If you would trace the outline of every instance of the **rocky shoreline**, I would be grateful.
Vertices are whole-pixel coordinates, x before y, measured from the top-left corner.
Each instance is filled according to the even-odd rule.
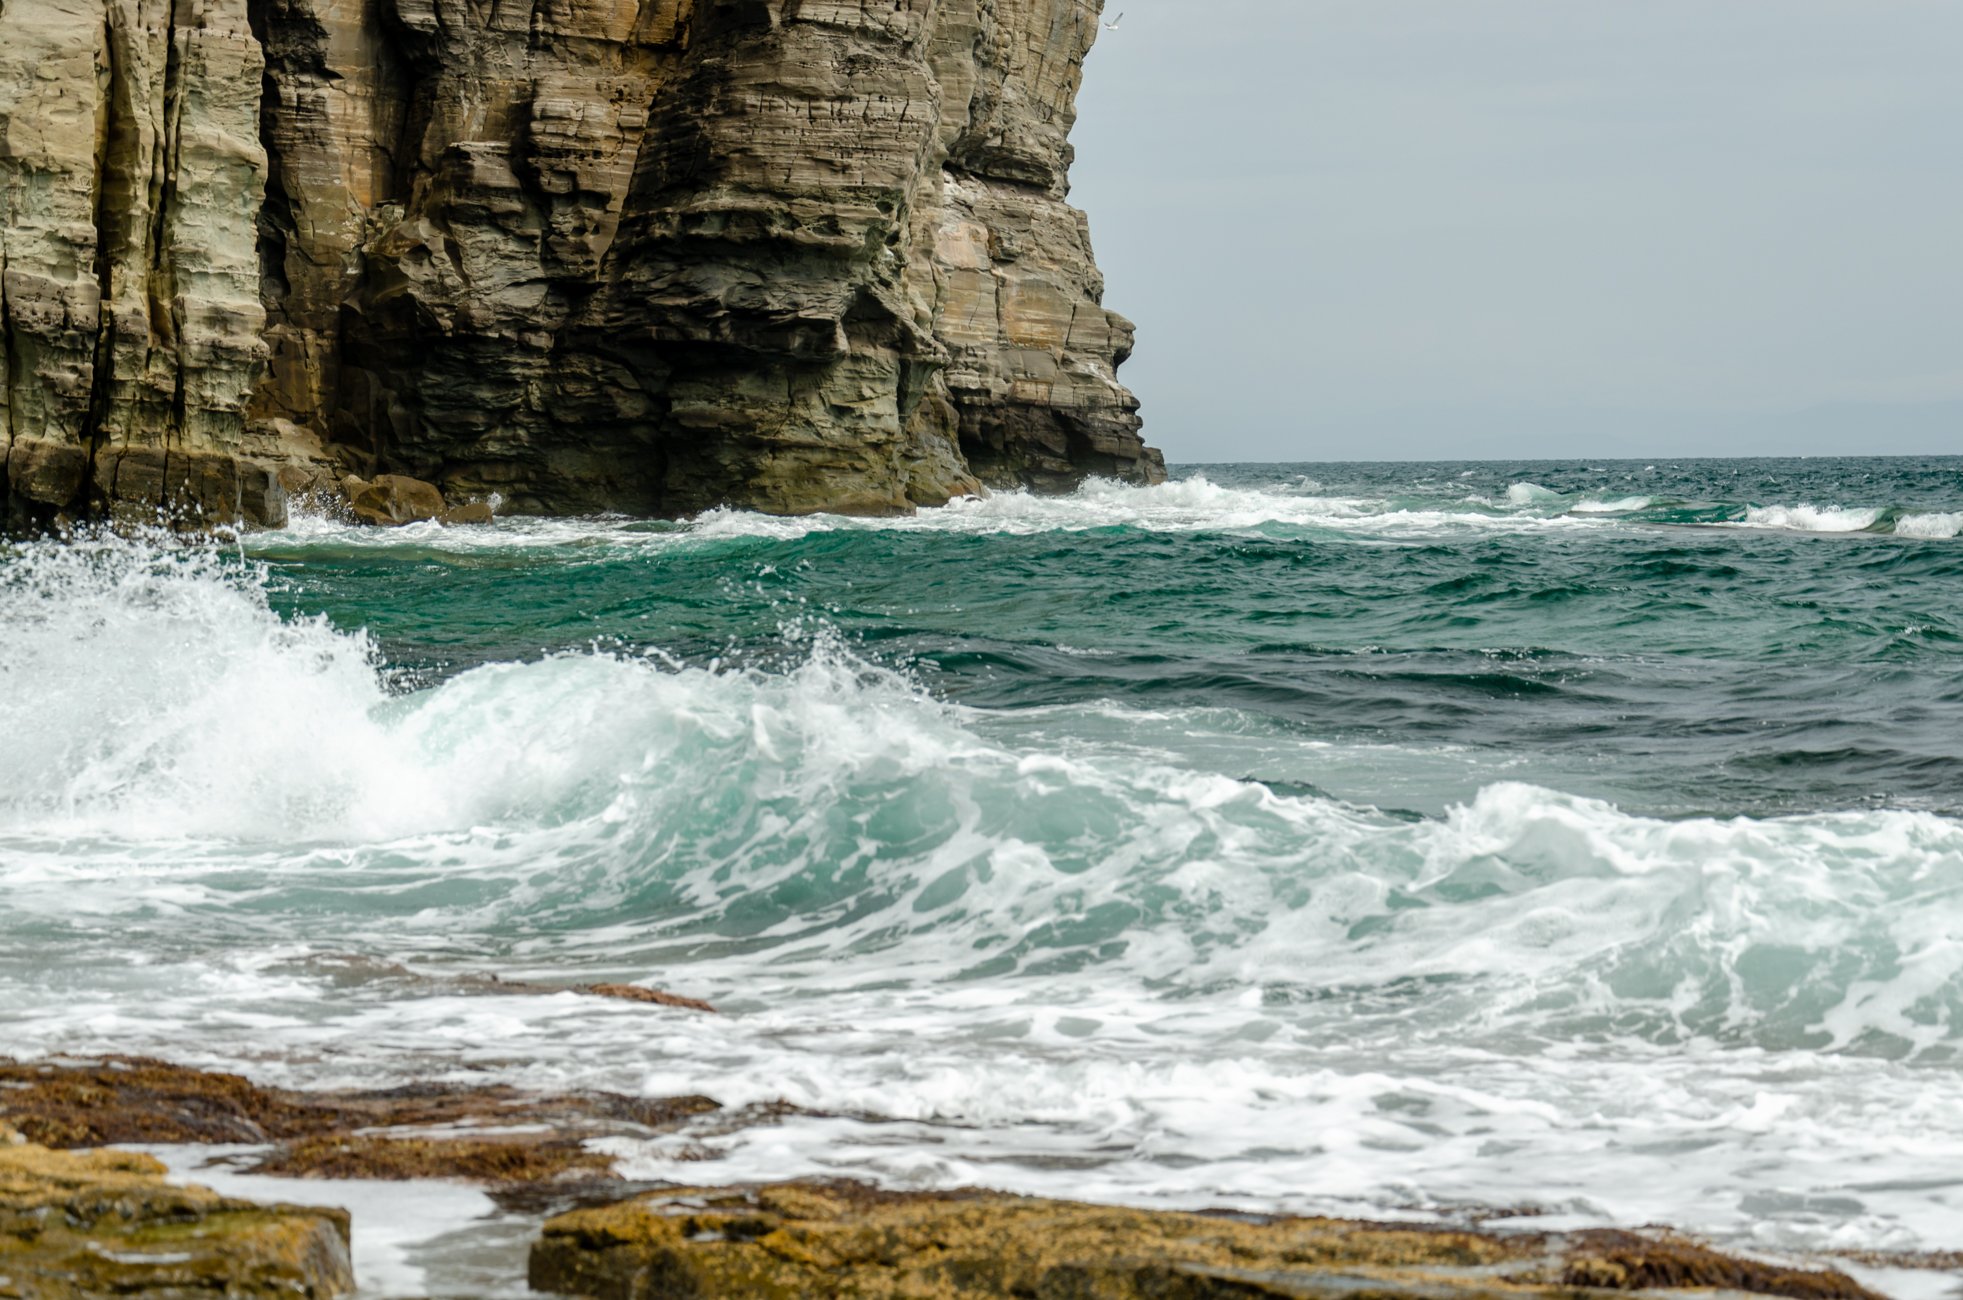
[[[61,1152],[31,1143],[0,1120],[0,1296],[13,1300],[84,1300],[112,1296],[296,1296],[314,1300],[351,1293],[356,1284],[349,1252],[351,1230],[348,1215],[336,1210],[253,1203],[167,1182],[164,1165],[149,1156],[119,1151]]]
[[[305,1092],[261,1087],[242,1077],[137,1058],[84,1061],[0,1062],[0,1298],[90,1300],[99,1297],[330,1297],[353,1294],[357,1280],[348,1249],[364,1226],[341,1211],[254,1202],[168,1181],[158,1161],[116,1146],[251,1145],[258,1152],[244,1173],[285,1178],[462,1181],[539,1220],[524,1279],[535,1292],[602,1299],[830,1296],[888,1300],[1031,1297],[1037,1300],[1153,1300],[1252,1297],[1575,1300],[1593,1294],[1689,1290],[1810,1300],[1879,1300],[1844,1271],[1735,1257],[1669,1231],[1489,1231],[1451,1226],[1134,1209],[1025,1198],[987,1191],[895,1192],[844,1181],[729,1188],[638,1184],[619,1179],[596,1138],[662,1133],[709,1114],[736,1126],[770,1122],[771,1115],[727,1111],[710,1097],[638,1098],[598,1092],[539,1097],[505,1088],[436,1084],[368,1092]]]

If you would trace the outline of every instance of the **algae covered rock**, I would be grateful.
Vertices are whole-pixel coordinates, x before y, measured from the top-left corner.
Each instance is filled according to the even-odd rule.
[[[367,1092],[301,1092],[259,1087],[243,1077],[126,1056],[101,1060],[21,1063],[0,1058],[0,1124],[53,1148],[186,1143],[264,1145],[249,1172],[301,1178],[386,1180],[449,1179],[501,1188],[614,1178],[612,1158],[586,1148],[591,1138],[665,1133],[721,1108],[707,1097],[640,1098],[606,1093],[535,1095],[509,1089],[421,1085]]]
[[[12,1300],[87,1300],[115,1296],[161,1300],[198,1296],[323,1300],[353,1291],[348,1216],[340,1210],[260,1205],[223,1197],[204,1188],[171,1186],[161,1163],[144,1155],[118,1151],[58,1152],[25,1142],[13,1129],[0,1125],[0,1296]]]
[[[832,1297],[842,1300],[951,1300],[955,1297],[1016,1297],[1032,1300],[1200,1300],[1215,1297],[1407,1297],[1441,1300],[1463,1297],[1573,1297],[1594,1290],[1700,1287],[1819,1300],[1876,1300],[1842,1273],[1798,1270],[1733,1258],[1686,1241],[1618,1232],[1500,1235],[1448,1229],[1316,1219],[1269,1219],[1104,1207],[982,1193],[894,1195],[851,1184],[794,1184],[754,1189],[666,1191],[608,1207],[574,1211],[549,1221],[530,1258],[530,1284],[536,1289],[603,1300]]]
[[[502,1135],[494,1138],[446,1137],[392,1137],[362,1134],[316,1137],[279,1148],[251,1166],[250,1172],[285,1177],[395,1181],[442,1179],[502,1186],[537,1184],[570,1177],[612,1178],[614,1162],[610,1156],[589,1150],[577,1139],[534,1134]]]

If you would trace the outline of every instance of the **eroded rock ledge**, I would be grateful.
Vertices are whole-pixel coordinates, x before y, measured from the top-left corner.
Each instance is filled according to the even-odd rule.
[[[529,1260],[533,1288],[602,1300],[832,1297],[838,1300],[1249,1300],[1259,1297],[1299,1300],[1580,1300],[1592,1293],[1695,1289],[1811,1300],[1881,1300],[1840,1272],[1803,1270],[1739,1259],[1679,1238],[1611,1231],[1510,1235],[1323,1219],[1268,1219],[1127,1209],[981,1193],[894,1194],[855,1184],[803,1184],[747,1189],[682,1189],[569,1213],[549,1221]]]
[[[164,1165],[144,1155],[109,1151],[65,1154],[29,1143],[0,1123],[0,1296],[12,1300],[109,1300],[110,1296],[177,1300],[193,1296],[222,1296],[242,1300],[328,1300],[354,1290],[348,1215],[336,1210],[257,1204],[220,1196],[204,1188],[174,1186],[165,1181]]]
[[[842,1300],[1202,1300],[1267,1296],[1344,1300],[1576,1300],[1615,1293],[1700,1291],[1806,1300],[1881,1300],[1842,1272],[1739,1258],[1662,1231],[1486,1232],[1439,1226],[1142,1210],[1025,1198],[984,1191],[899,1194],[851,1182],[801,1182],[758,1187],[686,1188],[621,1181],[592,1139],[665,1133],[707,1120],[727,1131],[780,1121],[784,1105],[726,1111],[705,1097],[643,1099],[594,1092],[542,1097],[502,1088],[426,1085],[375,1092],[298,1092],[260,1087],[243,1078],[133,1057],[88,1061],[0,1062],[0,1297],[83,1300],[112,1296],[334,1296],[350,1287],[344,1213],[257,1205],[163,1182],[157,1162],[128,1152],[50,1150],[108,1144],[242,1144],[261,1147],[246,1171],[316,1179],[454,1179],[483,1185],[507,1212],[547,1219],[529,1257],[533,1289],[600,1300],[836,1297]],[[1949,1268],[1947,1258],[1888,1260],[1894,1267]],[[650,1014],[700,1013],[653,1003]]]
[[[1066,204],[1075,96],[1102,0],[7,0],[0,26],[0,529],[43,527],[94,516],[280,522],[290,496],[388,472],[431,481],[452,501],[501,500],[503,511],[682,514],[725,503],[775,511],[899,512],[988,486],[1065,489],[1093,474],[1150,482],[1164,473],[1116,372],[1131,350],[1132,326],[1105,308],[1084,216]]]

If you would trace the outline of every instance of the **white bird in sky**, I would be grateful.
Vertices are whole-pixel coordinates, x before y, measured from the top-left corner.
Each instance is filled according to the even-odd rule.
[[[1125,13],[1121,11],[1116,18],[1103,22],[1104,29],[1113,31],[1117,30],[1120,24],[1125,17]]]

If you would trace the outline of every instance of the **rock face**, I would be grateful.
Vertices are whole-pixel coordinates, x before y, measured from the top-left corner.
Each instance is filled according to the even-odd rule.
[[[25,0],[0,7],[0,327],[4,328],[4,379],[0,391],[8,518],[110,508],[139,515],[182,506],[231,515],[265,513],[270,476],[249,454],[277,450],[246,426],[245,405],[266,359],[257,231],[267,161],[259,139],[259,90],[264,58],[248,24],[247,0]]]
[[[168,1300],[196,1296],[325,1300],[355,1289],[348,1249],[349,1220],[342,1211],[253,1204],[225,1198],[203,1188],[170,1186],[164,1179],[164,1166],[147,1156],[121,1152],[60,1153],[29,1144],[0,1124],[0,1296],[32,1300],[110,1300],[111,1296]]]
[[[1430,1228],[1309,1219],[1252,1220],[1041,1201],[986,1193],[932,1195],[885,1194],[852,1184],[791,1184],[750,1190],[665,1191],[612,1206],[574,1211],[549,1221],[530,1258],[530,1284],[536,1289],[603,1300],[831,1297],[841,1300],[1249,1300],[1261,1296],[1302,1300],[1582,1300],[1591,1292],[1702,1289],[1812,1300],[1879,1300],[1842,1273],[1793,1269],[1726,1256],[1681,1239],[1611,1231],[1503,1236]]]
[[[504,511],[686,513],[725,502],[773,511],[903,511],[988,485],[1064,489],[1093,474],[1151,482],[1164,472],[1115,373],[1131,349],[1131,325],[1105,308],[1084,217],[1065,203],[1074,101],[1102,0],[8,0],[0,9],[0,409],[6,526],[20,528],[108,512],[143,519],[160,510],[276,522],[286,493],[389,472],[434,482],[452,499],[502,497]]]

